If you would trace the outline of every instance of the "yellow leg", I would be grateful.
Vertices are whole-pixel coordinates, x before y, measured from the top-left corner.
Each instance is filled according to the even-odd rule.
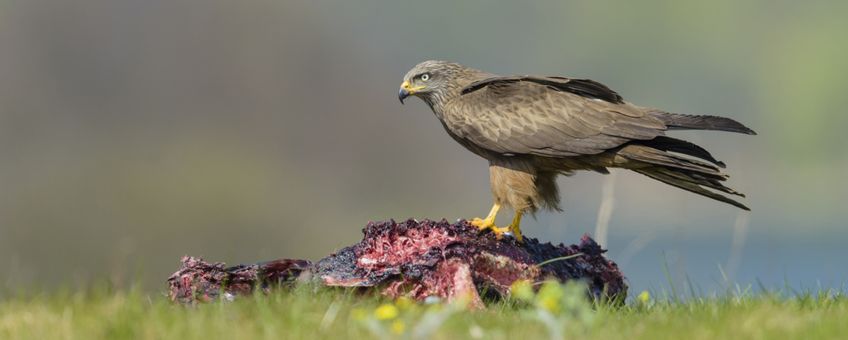
[[[497,214],[500,208],[499,204],[495,203],[486,218],[482,219],[478,218],[474,218],[470,223],[475,226],[482,230],[494,227]]]
[[[518,211],[517,210],[511,224],[508,227],[504,228],[510,231],[512,231],[511,232],[518,242],[523,242],[523,236],[520,229],[520,224],[522,216],[522,212]]]
[[[523,236],[520,228],[520,224],[523,214],[520,212],[516,212],[511,224],[505,227],[497,227],[495,224],[496,215],[500,209],[500,204],[495,203],[486,218],[483,219],[479,218],[474,218],[470,223],[473,225],[478,227],[481,231],[489,229],[500,239],[504,233],[511,232],[518,242],[523,242]]]

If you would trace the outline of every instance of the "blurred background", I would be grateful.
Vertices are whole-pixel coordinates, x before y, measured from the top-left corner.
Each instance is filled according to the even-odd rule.
[[[415,99],[401,107],[396,94],[404,72],[423,59],[445,59],[501,74],[544,74],[591,78],[611,86],[633,103],[684,113],[719,114],[738,119],[758,131],[757,137],[715,132],[681,132],[673,135],[704,145],[728,165],[732,186],[747,194],[751,214],[624,171],[611,176],[587,173],[560,179],[564,214],[542,213],[524,223],[525,234],[556,242],[573,243],[600,223],[608,225],[604,242],[629,279],[633,292],[668,286],[665,267],[676,286],[690,280],[702,293],[721,292],[731,283],[810,289],[842,286],[848,279],[846,268],[848,140],[845,136],[848,78],[848,1],[822,1],[569,1],[435,1],[402,3],[385,1],[290,1],[61,0],[57,1],[0,1],[0,286],[13,290],[83,286],[106,279],[121,287],[137,283],[152,291],[161,290],[185,253],[234,264],[284,257],[317,259],[361,239],[361,229],[369,220],[423,218],[456,220],[486,214],[491,204],[486,163],[450,140],[424,103]]]

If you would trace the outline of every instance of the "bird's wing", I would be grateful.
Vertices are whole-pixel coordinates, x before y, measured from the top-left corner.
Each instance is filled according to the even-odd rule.
[[[461,94],[464,95],[476,91],[491,85],[496,86],[520,82],[530,82],[547,86],[555,90],[568,92],[590,98],[600,99],[609,102],[619,104],[624,103],[623,98],[617,93],[603,84],[589,79],[574,79],[563,77],[553,76],[549,77],[527,76],[509,76],[507,77],[495,77],[483,79],[475,82],[462,89]]]
[[[475,82],[464,88],[460,97],[452,103],[454,114],[445,116],[445,122],[454,134],[490,151],[506,154],[531,154],[552,157],[561,157],[596,154],[622,145],[632,140],[649,140],[663,134],[667,128],[662,121],[646,113],[644,109],[627,103],[615,92],[602,84],[589,80],[558,77],[519,76],[515,77],[496,77]]]

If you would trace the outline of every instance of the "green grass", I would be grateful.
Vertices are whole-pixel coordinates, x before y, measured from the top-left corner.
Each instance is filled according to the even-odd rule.
[[[628,339],[688,339],[739,338],[745,339],[794,338],[844,338],[848,331],[848,297],[840,293],[798,294],[730,294],[726,297],[690,299],[686,302],[674,302],[671,298],[658,301],[643,294],[621,308],[606,306],[592,306],[582,298],[579,287],[548,285],[537,294],[516,289],[515,301],[495,302],[485,311],[469,311],[460,304],[415,304],[405,300],[393,302],[351,291],[322,289],[306,286],[271,294],[242,298],[232,302],[219,302],[190,307],[171,304],[165,297],[136,291],[118,292],[93,291],[7,298],[0,302],[0,339],[115,339],[132,338],[155,339],[194,339],[320,338],[332,339],[425,338],[546,339],[551,337]]]

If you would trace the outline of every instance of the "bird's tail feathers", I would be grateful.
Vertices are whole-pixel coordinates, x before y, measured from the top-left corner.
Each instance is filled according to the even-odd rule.
[[[740,133],[752,135],[756,135],[756,132],[739,122],[729,118],[709,115],[693,115],[673,113],[661,111],[650,111],[650,115],[661,120],[670,129],[683,129],[706,130],[714,130]]]
[[[746,205],[712,190],[743,197],[743,194],[722,184],[729,176],[721,172],[717,165],[723,167],[724,164],[716,160],[705,150],[691,143],[666,137],[672,141],[659,140],[655,145],[630,144],[617,151],[617,155],[623,158],[618,165],[632,170],[664,183],[722,202],[730,204],[745,210],[751,210]],[[697,157],[711,162],[711,164],[696,159],[675,154],[671,152]]]

